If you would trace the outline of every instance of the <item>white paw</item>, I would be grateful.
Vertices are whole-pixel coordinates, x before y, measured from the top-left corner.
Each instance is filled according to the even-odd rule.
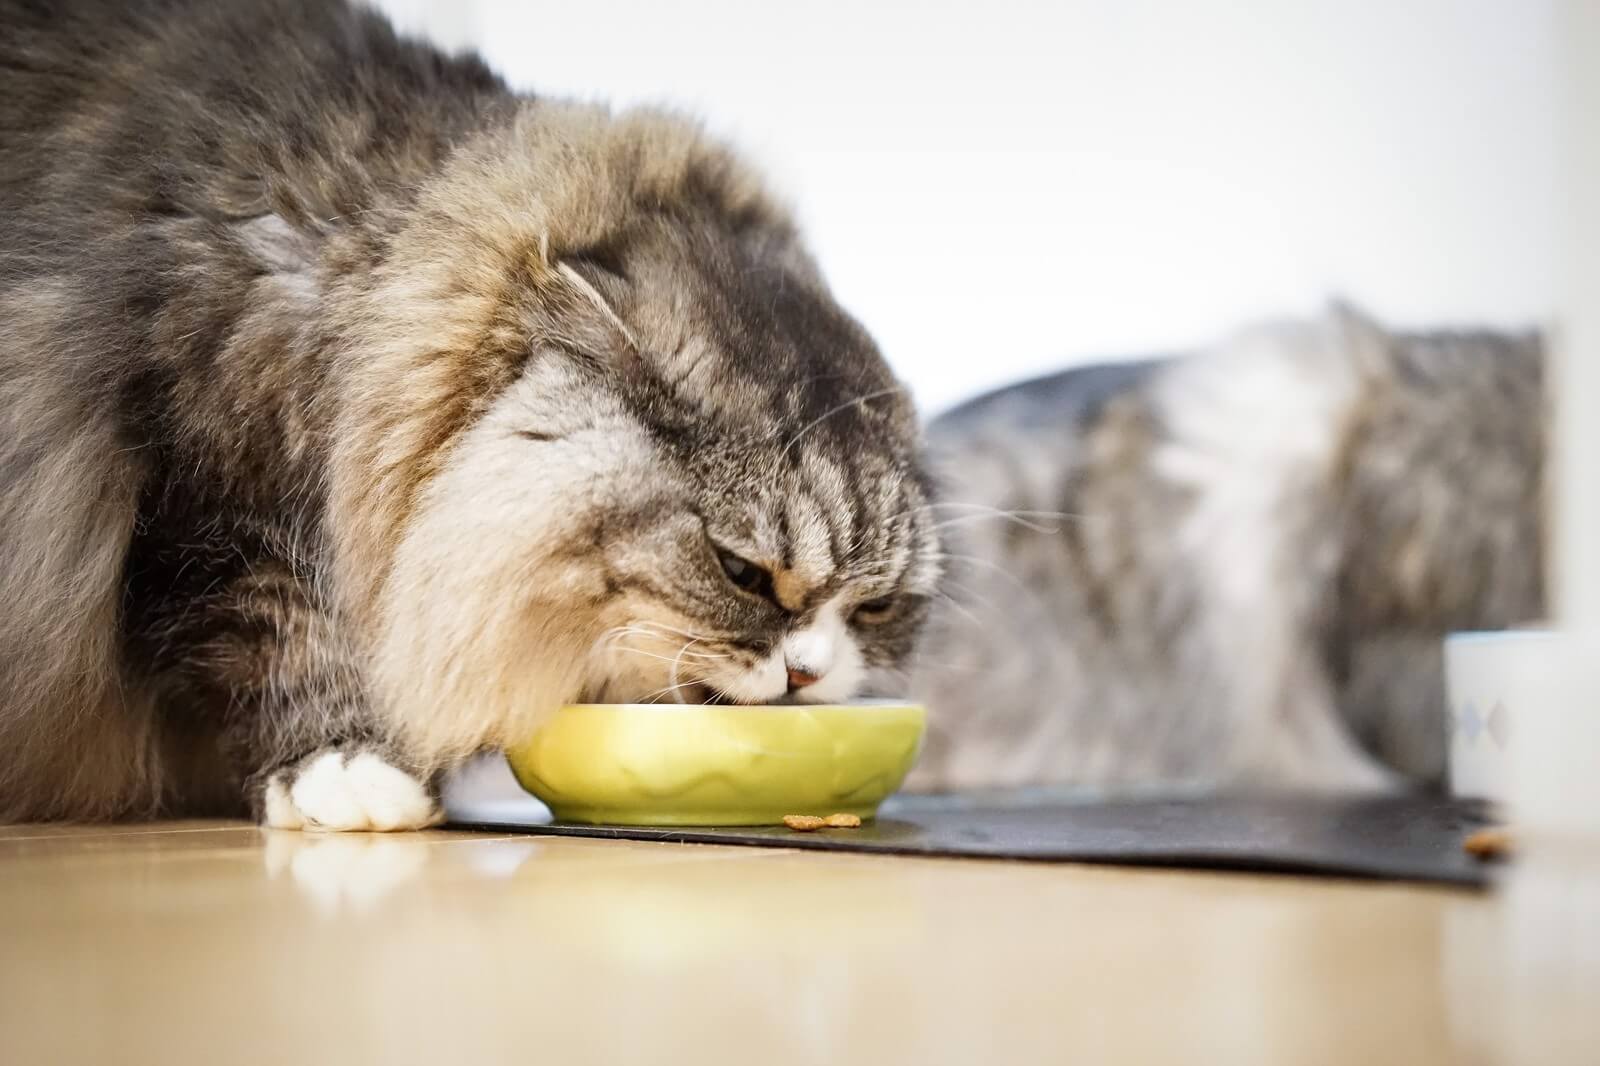
[[[327,751],[297,769],[272,776],[266,788],[264,824],[270,828],[342,831],[387,831],[425,828],[443,821],[443,811],[420,781],[368,751],[348,757],[339,751]]]

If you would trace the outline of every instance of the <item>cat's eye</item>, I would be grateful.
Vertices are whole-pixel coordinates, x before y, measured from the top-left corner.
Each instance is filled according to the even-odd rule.
[[[895,596],[888,595],[861,602],[856,607],[852,617],[857,621],[869,624],[886,620],[894,611],[896,604]]]
[[[725,550],[717,549],[718,559],[725,574],[734,585],[742,590],[762,595],[770,580],[770,576],[766,570],[756,564]]]

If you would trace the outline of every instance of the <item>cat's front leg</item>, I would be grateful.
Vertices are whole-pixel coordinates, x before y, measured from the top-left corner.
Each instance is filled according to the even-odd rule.
[[[426,828],[444,820],[439,791],[441,772],[429,772],[392,742],[386,742],[373,714],[369,696],[325,615],[319,613],[298,619],[276,642],[273,674],[249,736],[255,771],[247,781],[247,797],[259,822],[270,828],[322,831],[394,831]]]
[[[175,621],[161,629],[165,647],[182,649],[168,676],[181,678],[170,702],[175,711],[187,705],[192,713],[208,707],[222,722],[221,749],[243,784],[245,801],[257,820],[271,828],[337,831],[390,831],[422,828],[442,822],[438,767],[427,767],[387,737],[373,709],[355,654],[336,618],[317,600],[308,581],[284,564],[258,559],[247,572],[172,613]]]

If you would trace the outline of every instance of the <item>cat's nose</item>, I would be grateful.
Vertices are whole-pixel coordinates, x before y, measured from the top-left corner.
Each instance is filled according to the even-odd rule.
[[[811,673],[803,669],[797,669],[791,666],[787,671],[789,693],[813,684],[820,680],[819,675]]]

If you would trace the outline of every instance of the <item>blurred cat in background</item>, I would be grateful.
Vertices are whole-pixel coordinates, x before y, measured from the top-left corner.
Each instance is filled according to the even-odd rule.
[[[1342,306],[1315,321],[1267,324],[1200,354],[1070,371],[986,395],[934,421],[929,439],[944,498],[939,514],[950,549],[946,593],[911,673],[911,688],[930,704],[934,730],[914,782],[925,789],[1060,783],[1115,790],[1149,786],[1377,789],[1441,781],[1446,747],[1440,638],[1451,630],[1505,627],[1542,614],[1543,372],[1539,337],[1489,332],[1395,333]]]

